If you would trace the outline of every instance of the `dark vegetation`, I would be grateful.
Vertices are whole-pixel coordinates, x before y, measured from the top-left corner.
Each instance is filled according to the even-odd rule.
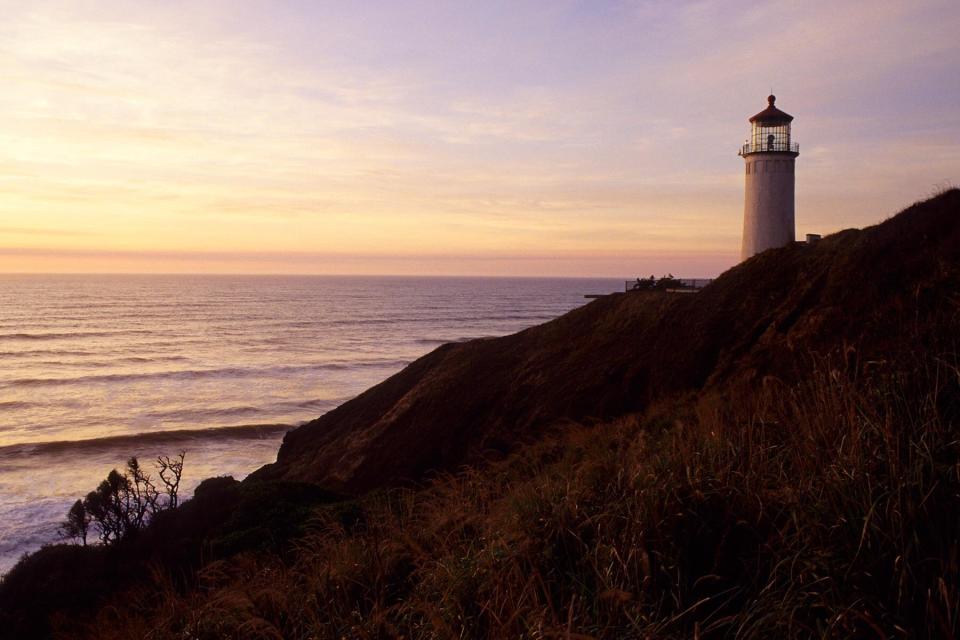
[[[143,469],[135,456],[128,460],[125,472],[111,471],[105,480],[82,500],[78,500],[72,505],[60,530],[61,536],[86,546],[90,525],[94,525],[99,533],[100,541],[105,544],[116,543],[139,532],[161,511],[176,508],[179,503],[178,493],[182,475],[185,452],[181,452],[178,457],[160,456],[156,459],[157,473],[161,488],[157,486],[152,476]]]
[[[635,283],[631,286],[631,290],[636,291],[666,291],[690,288],[679,279],[675,278],[671,273],[667,275],[656,278],[653,274],[648,278],[637,278]]]
[[[861,378],[825,362],[807,382],[789,387],[772,381],[750,397],[709,398],[658,407],[643,417],[632,416],[591,428],[573,427],[479,470],[475,467],[435,479],[422,489],[402,488],[369,495],[354,505],[355,514],[345,522],[342,509],[320,508],[293,556],[249,553],[204,567],[194,588],[183,592],[166,574],[120,599],[122,606],[103,610],[94,624],[96,638],[231,638],[473,638],[910,637],[956,638],[960,608],[958,549],[960,518],[957,434],[936,405],[956,401],[957,361],[939,364],[916,362],[909,376],[879,371]]]
[[[960,631],[960,237],[960,191],[950,190],[875,227],[835,234],[812,246],[793,246],[763,254],[729,271],[697,295],[677,296],[656,292],[609,296],[545,325],[508,337],[442,347],[361,396],[287,436],[277,462],[243,482],[210,479],[181,507],[158,514],[138,535],[109,546],[56,545],[26,558],[0,583],[0,635],[111,638],[304,638],[956,637]]]
[[[99,637],[100,631],[89,632],[87,625],[91,616],[105,601],[161,573],[183,588],[194,583],[194,572],[205,564],[232,556],[242,551],[282,557],[290,550],[289,542],[303,536],[307,530],[306,525],[314,508],[340,499],[314,485],[268,482],[245,486],[229,477],[207,479],[198,486],[192,499],[175,509],[159,512],[149,526],[110,545],[52,545],[25,557],[4,578],[0,586],[0,637],[17,639],[49,637],[54,634],[60,638]],[[120,597],[116,604],[121,610],[128,605]]]

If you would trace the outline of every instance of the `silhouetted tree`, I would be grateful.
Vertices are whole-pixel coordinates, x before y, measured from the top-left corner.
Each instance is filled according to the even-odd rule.
[[[95,491],[89,493],[84,501],[84,505],[100,532],[100,538],[102,542],[107,543],[115,542],[123,537],[131,530],[130,509],[130,481],[126,475],[122,475],[115,469],[110,472],[105,480],[101,482]]]
[[[90,515],[87,511],[83,501],[78,499],[71,507],[67,514],[67,518],[60,528],[60,532],[61,537],[81,542],[85,547],[87,543],[87,536],[91,519]]]
[[[177,457],[162,456],[157,458],[157,468],[163,487],[162,491],[155,485],[151,476],[143,470],[136,457],[129,458],[124,474],[113,469],[95,490],[88,494],[84,500],[75,502],[61,527],[62,536],[86,543],[88,529],[92,522],[98,530],[101,542],[108,544],[116,542],[145,527],[156,513],[166,509],[175,508],[178,504],[178,493],[183,467],[185,452],[181,452]]]
[[[185,455],[185,451],[181,451],[177,457],[172,459],[168,456],[159,456],[157,459],[158,473],[164,485],[167,498],[167,508],[176,508],[178,505],[178,493]]]

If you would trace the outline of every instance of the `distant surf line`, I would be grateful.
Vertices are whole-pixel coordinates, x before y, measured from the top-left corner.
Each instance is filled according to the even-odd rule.
[[[142,380],[191,380],[202,378],[256,377],[287,373],[299,373],[313,371],[400,367],[409,364],[408,360],[385,359],[360,361],[334,362],[305,365],[285,365],[273,367],[235,367],[164,371],[159,372],[100,374],[54,378],[19,378],[0,383],[0,388],[30,387],[37,386],[58,386],[89,383],[130,382]]]
[[[181,429],[113,435],[79,440],[64,440],[15,444],[0,447],[0,457],[5,457],[57,453],[80,450],[100,450],[125,444],[154,444],[167,442],[171,443],[204,439],[260,439],[284,433],[297,427],[298,425],[279,423],[274,424],[239,425],[220,427],[211,427],[196,429]]]
[[[125,330],[87,331],[67,332],[38,332],[32,333],[26,332],[8,333],[0,334],[0,341],[33,341],[52,340],[83,339],[97,337],[109,337],[121,335],[146,335],[153,334],[153,331],[144,329],[127,329]]]

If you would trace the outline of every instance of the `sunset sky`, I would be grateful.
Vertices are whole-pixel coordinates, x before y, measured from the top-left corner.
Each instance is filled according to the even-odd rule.
[[[651,2],[549,1],[468,2],[158,1],[0,1],[0,272],[195,272],[636,276],[670,271],[685,276],[713,276],[738,260],[743,200],[743,163],[735,152],[748,133],[747,117],[762,109],[772,87],[780,107],[796,117],[798,235],[870,224],[960,178],[960,1]]]

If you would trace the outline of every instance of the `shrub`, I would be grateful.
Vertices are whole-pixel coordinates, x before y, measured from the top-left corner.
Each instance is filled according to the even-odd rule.
[[[181,452],[177,457],[160,456],[156,461],[161,488],[157,486],[150,475],[144,471],[136,457],[129,458],[124,474],[113,469],[99,486],[82,500],[77,500],[68,511],[67,518],[60,528],[61,537],[86,544],[89,527],[91,523],[98,529],[100,541],[106,544],[115,543],[144,528],[159,511],[176,508],[185,452]]]

